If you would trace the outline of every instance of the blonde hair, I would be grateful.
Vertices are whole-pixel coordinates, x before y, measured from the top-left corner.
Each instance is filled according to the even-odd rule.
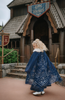
[[[37,48],[38,48],[43,52],[44,51],[48,51],[48,49],[44,43],[40,40],[39,39],[35,39],[32,43],[32,45],[36,44]]]

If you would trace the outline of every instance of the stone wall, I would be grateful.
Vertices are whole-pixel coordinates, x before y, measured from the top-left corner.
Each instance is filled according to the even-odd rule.
[[[11,63],[9,64],[2,64],[2,77],[5,77],[7,74],[8,72],[9,74],[11,69],[14,69],[15,66],[17,66],[17,63]],[[19,66],[26,64],[27,63],[18,63]]]
[[[63,64],[59,64],[56,68],[59,74],[65,74],[65,63],[61,63]]]
[[[2,77],[4,77],[8,74],[6,73],[9,73],[12,68],[13,70],[16,65],[17,67],[17,63],[12,63],[8,64],[2,64]],[[59,85],[65,86],[65,64],[59,64],[57,67],[57,71],[58,71],[63,81],[61,83],[57,82],[55,83],[57,84],[61,84]],[[18,63],[18,67],[19,66],[26,64],[27,66],[27,63]]]

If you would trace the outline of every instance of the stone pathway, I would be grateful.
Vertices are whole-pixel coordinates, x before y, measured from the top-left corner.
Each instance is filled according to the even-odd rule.
[[[6,77],[4,78],[0,78],[0,100],[65,100],[65,87],[63,87],[54,83],[53,83],[51,87],[47,87],[45,90],[46,93],[43,95],[38,96],[34,96],[32,95],[33,91],[30,90],[30,85],[26,85],[25,83],[25,79],[12,78]]]

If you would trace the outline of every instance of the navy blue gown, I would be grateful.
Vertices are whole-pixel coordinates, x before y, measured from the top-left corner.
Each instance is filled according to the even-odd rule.
[[[28,84],[32,85],[31,86],[31,90],[38,91],[39,92],[44,90],[45,87],[46,89],[46,87],[51,85],[53,83],[58,81],[61,82],[62,80],[55,67],[49,59],[45,51],[43,52],[35,52],[37,51],[33,52],[33,53],[26,67],[25,72],[27,72],[27,75],[25,83]]]

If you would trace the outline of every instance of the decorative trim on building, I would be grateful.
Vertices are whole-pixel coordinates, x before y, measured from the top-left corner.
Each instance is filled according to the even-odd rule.
[[[51,18],[49,13],[47,11],[46,15],[47,15],[50,22],[51,22],[51,26],[53,27],[54,33],[57,33],[57,30]]]
[[[28,16],[24,25],[23,30],[23,36],[26,36],[26,32],[30,23],[32,16],[33,15],[28,14]]]
[[[27,6],[27,12],[32,15],[38,18],[40,17],[50,9],[50,2],[46,1],[48,2],[45,2],[41,3],[43,2],[39,3],[30,5]]]
[[[57,2],[54,2],[54,5],[60,17],[64,27],[65,27],[65,19],[64,18],[58,5]]]

